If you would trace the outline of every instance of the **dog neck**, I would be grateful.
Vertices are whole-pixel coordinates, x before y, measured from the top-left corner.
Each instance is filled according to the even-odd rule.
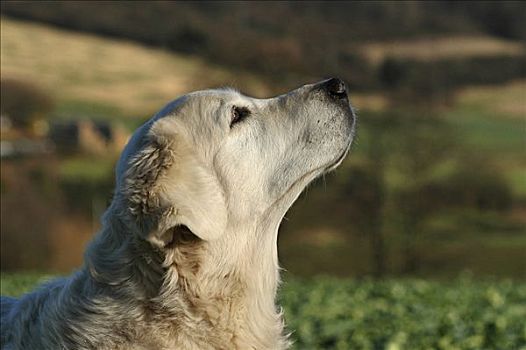
[[[180,308],[182,298],[190,313],[199,318],[206,319],[211,327],[211,332],[224,332],[224,337],[231,340],[233,348],[264,348],[280,349],[286,347],[287,339],[283,335],[283,324],[281,314],[276,311],[275,298],[279,280],[279,269],[277,255],[277,232],[280,220],[267,218],[242,225],[232,225],[221,238],[212,242],[205,242],[184,233],[177,235],[172,246],[168,248],[164,264],[168,271],[163,287],[160,300],[170,303],[174,302],[178,303],[170,307]]]
[[[203,241],[192,235],[184,232],[176,234],[173,242],[164,249],[158,249],[140,238],[124,233],[124,223],[107,214],[103,229],[86,253],[86,266],[91,279],[108,286],[130,291],[134,298],[145,305],[145,313],[156,319],[171,319],[175,330],[168,335],[177,337],[177,333],[194,334],[196,348],[206,348],[205,344],[216,343],[219,347],[231,342],[233,348],[244,349],[255,348],[284,349],[289,343],[283,333],[282,314],[276,311],[275,298],[279,280],[279,269],[277,255],[277,231],[282,217],[270,216],[245,224],[230,226],[221,238],[211,242]],[[197,333],[195,326],[199,324]]]

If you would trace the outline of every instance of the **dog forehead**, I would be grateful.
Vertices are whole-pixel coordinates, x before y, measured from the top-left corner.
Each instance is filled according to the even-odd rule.
[[[192,92],[176,99],[165,105],[150,121],[152,125],[159,121],[168,117],[184,118],[189,115],[193,118],[197,115],[202,115],[208,112],[212,112],[225,106],[232,105],[257,105],[256,99],[244,95],[232,88],[222,88],[218,89],[211,89]]]
[[[195,92],[188,95],[190,97],[191,101],[200,104],[204,104],[207,106],[221,106],[229,104],[233,104],[246,103],[253,98],[244,95],[238,91],[232,88],[221,88],[219,89],[212,89],[200,91]]]
[[[180,110],[188,101],[188,95],[184,95],[184,96],[178,98],[172,101],[167,104],[158,112],[150,119],[150,123],[171,115],[176,114],[178,110]]]

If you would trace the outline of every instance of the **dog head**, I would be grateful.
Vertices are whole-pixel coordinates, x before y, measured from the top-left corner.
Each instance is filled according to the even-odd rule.
[[[212,241],[222,236],[229,227],[235,227],[271,212],[283,215],[308,183],[321,174],[335,168],[344,158],[352,142],[356,117],[349,103],[344,83],[337,78],[314,84],[306,85],[281,96],[268,99],[250,98],[230,89],[210,90],[191,93],[172,102],[136,131],[119,160],[116,173],[116,199],[121,202],[120,213],[130,229],[154,244],[163,247],[171,241],[171,229],[178,226],[185,226],[201,240]]]

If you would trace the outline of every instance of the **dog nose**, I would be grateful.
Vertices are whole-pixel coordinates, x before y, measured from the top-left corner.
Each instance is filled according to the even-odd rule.
[[[337,78],[332,78],[322,83],[324,88],[331,97],[338,99],[342,99],[347,98],[346,86],[345,84],[341,79]]]

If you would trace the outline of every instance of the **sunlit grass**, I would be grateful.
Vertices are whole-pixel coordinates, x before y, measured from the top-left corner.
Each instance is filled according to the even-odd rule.
[[[420,38],[404,40],[393,40],[386,42],[372,42],[364,44],[359,49],[372,64],[379,64],[387,57],[399,59],[411,59],[421,61],[432,61],[451,58],[473,57],[490,56],[498,54],[505,55],[518,55],[524,52],[524,47],[518,42],[510,41],[488,36],[457,36],[451,36],[428,38]]]
[[[112,177],[115,161],[115,160],[105,158],[95,157],[85,158],[87,157],[75,157],[69,158],[61,162],[60,167],[60,174],[62,178],[69,179],[74,179],[78,181],[81,179],[84,181],[91,181],[104,180]]]
[[[496,86],[473,86],[460,89],[456,94],[456,99],[457,107],[493,115],[500,118],[511,118],[520,119],[526,123],[525,119],[526,115],[526,80],[519,80],[505,84]]]
[[[34,288],[39,284],[53,277],[53,275],[47,274],[40,272],[32,272],[14,273],[2,272],[0,282],[0,289],[1,295],[6,296],[20,296],[20,295],[30,291]]]
[[[524,165],[521,167],[515,168],[508,172],[506,177],[508,180],[513,192],[522,197],[526,197],[526,166]]]
[[[454,110],[446,114],[447,119],[459,132],[462,135],[464,143],[475,148],[480,151],[488,152],[493,154],[498,153],[508,153],[512,152],[524,155],[526,151],[526,119],[513,119],[504,117],[490,111],[483,111],[476,109],[463,108]]]
[[[112,39],[60,29],[45,25],[4,18],[1,18],[1,76],[25,79],[38,84],[55,97],[60,105],[65,102],[72,101],[92,102],[98,105],[109,105],[120,114],[132,117],[147,115],[178,96],[189,91],[212,86],[227,85],[240,86],[252,93],[262,95],[269,90],[264,83],[249,73],[236,71],[213,65],[197,57],[171,53],[165,50],[147,47],[127,40]]]

